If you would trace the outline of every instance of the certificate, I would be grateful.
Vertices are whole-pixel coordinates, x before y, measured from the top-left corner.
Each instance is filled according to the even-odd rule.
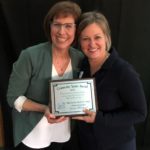
[[[56,116],[65,116],[78,115],[82,115],[86,114],[82,111],[86,108],[92,111],[96,111],[96,101],[95,86],[95,82],[94,78],[90,78],[86,79],[82,79],[68,80],[64,80],[50,81],[50,92],[49,90],[50,96],[50,112]]]

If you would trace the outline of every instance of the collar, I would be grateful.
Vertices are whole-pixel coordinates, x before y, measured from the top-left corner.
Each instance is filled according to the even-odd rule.
[[[105,70],[105,71],[110,69],[114,63],[116,59],[118,59],[119,56],[115,48],[112,47],[109,52],[110,54],[108,58],[104,63],[101,68],[97,73],[100,71],[100,72]],[[81,67],[84,72],[85,72],[84,76],[86,76],[90,75],[90,68],[89,63],[87,57],[83,59],[85,60],[82,62],[82,67]]]
[[[115,48],[112,47],[109,52],[110,54],[110,55],[106,61],[104,63],[101,68],[101,69],[105,69],[106,70],[112,67],[112,66],[115,61],[119,56],[118,53]]]

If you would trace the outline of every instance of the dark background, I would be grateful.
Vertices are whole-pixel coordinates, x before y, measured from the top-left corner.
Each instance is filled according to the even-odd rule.
[[[136,126],[137,132],[137,137],[138,149],[146,147],[150,150],[150,145],[148,141],[150,137],[150,118],[149,114],[150,82],[150,38],[149,39],[150,31],[150,17],[149,13],[150,7],[150,0],[71,0],[78,3],[81,7],[83,12],[91,10],[98,10],[104,13],[108,20],[109,21],[112,33],[112,38],[113,44],[117,49],[121,56],[130,62],[140,74],[143,84],[147,100],[148,106],[148,115],[146,121]],[[56,2],[61,0],[0,0],[0,104],[2,107],[4,127],[5,139],[5,149],[10,149],[13,145],[12,133],[11,110],[8,106],[6,99],[6,95],[8,80],[11,70],[13,62],[16,60],[22,49],[27,47],[41,42],[46,41],[43,30],[43,19],[47,12],[50,7]]]

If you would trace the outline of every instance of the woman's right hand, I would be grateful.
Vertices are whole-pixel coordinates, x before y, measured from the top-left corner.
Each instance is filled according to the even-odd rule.
[[[58,123],[66,120],[68,117],[63,117],[65,116],[60,117],[56,117],[56,116],[50,113],[49,108],[47,105],[37,103],[29,99],[28,99],[24,102],[23,107],[23,111],[34,111],[44,113],[45,117],[46,117],[48,122],[51,123]]]
[[[48,122],[52,124],[55,123],[57,123],[65,121],[65,120],[69,118],[64,116],[58,117],[57,117],[53,114],[51,114],[48,106],[47,107],[45,110],[45,114],[44,114],[47,119]]]

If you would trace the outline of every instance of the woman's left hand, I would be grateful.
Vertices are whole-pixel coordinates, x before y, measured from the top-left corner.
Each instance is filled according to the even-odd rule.
[[[95,122],[96,112],[91,111],[87,109],[84,110],[84,111],[86,115],[80,116],[71,117],[73,118],[71,119],[86,121],[84,122],[90,123],[94,123]]]
[[[57,118],[54,114],[50,113],[48,105],[45,110],[45,113],[44,114],[47,119],[48,123],[52,123],[51,124],[55,123],[59,123],[64,121],[69,118],[64,116],[58,117]]]

